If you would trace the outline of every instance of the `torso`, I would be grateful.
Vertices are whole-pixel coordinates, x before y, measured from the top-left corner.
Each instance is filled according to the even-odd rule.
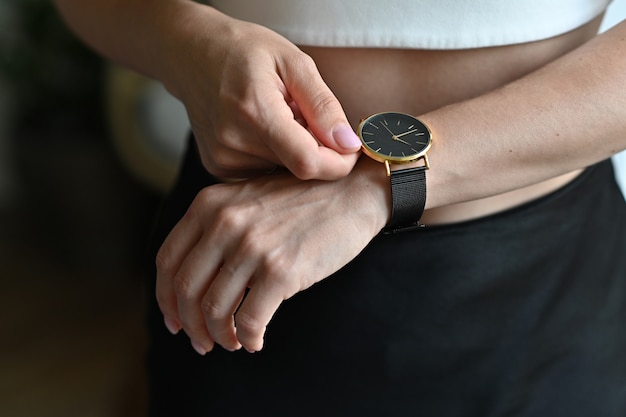
[[[541,41],[516,45],[468,50],[451,50],[443,51],[423,50],[332,48],[300,46],[304,51],[312,56],[325,80],[341,102],[352,125],[356,127],[361,119],[375,113],[386,111],[400,111],[418,116],[445,105],[467,99],[488,92],[525,75],[566,53],[595,36],[601,22],[601,17],[575,30],[560,36]],[[512,207],[539,197],[560,188],[578,175],[578,171],[504,194],[480,200],[429,210],[424,214],[423,220],[426,224],[449,223],[483,216]]]

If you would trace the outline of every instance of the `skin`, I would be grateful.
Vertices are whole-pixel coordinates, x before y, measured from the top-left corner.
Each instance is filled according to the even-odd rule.
[[[243,347],[251,352],[262,349],[266,327],[282,301],[327,277],[354,258],[387,223],[390,213],[389,181],[381,164],[360,155],[358,145],[347,127],[376,112],[394,110],[416,115],[432,129],[434,140],[429,156],[427,211],[422,220],[428,224],[461,221],[495,212],[548,193],[574,179],[582,169],[626,148],[626,25],[622,23],[603,35],[595,36],[599,20],[556,38],[521,45],[458,51],[429,51],[299,48],[267,29],[229,18],[206,6],[184,0],[85,1],[57,0],[57,5],[74,31],[101,54],[162,82],[186,106],[205,168],[217,176],[249,179],[209,187],[201,191],[165,241],[157,257],[157,298],[167,326],[174,333],[184,329],[198,353],[205,354],[218,344],[231,351]],[[271,175],[260,174],[277,165],[288,168]]]

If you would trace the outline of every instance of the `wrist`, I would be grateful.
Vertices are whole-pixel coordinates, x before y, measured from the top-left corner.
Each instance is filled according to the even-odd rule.
[[[154,45],[155,54],[154,75],[172,95],[179,99],[185,96],[194,72],[201,71],[203,79],[210,75],[206,62],[220,62],[218,41],[227,31],[230,18],[210,6],[187,0],[172,1],[169,6],[163,7],[156,19]]]
[[[392,207],[391,202],[391,190],[389,184],[389,179],[379,163],[365,156],[361,156],[352,172],[346,179],[354,182],[350,185],[349,189],[354,190],[359,190],[363,197],[363,208],[368,211],[363,215],[369,220],[371,220],[371,225],[374,229],[372,233],[376,234],[386,226],[390,220]]]

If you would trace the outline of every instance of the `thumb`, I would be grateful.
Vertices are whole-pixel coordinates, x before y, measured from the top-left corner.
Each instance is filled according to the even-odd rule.
[[[353,153],[359,151],[362,143],[350,125],[340,103],[322,78],[312,60],[308,60],[304,63],[296,63],[297,68],[291,68],[283,73],[283,81],[289,93],[311,132],[319,142],[325,146],[343,154]]]

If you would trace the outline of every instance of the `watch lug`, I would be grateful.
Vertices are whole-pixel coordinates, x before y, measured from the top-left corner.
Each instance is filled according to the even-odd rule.
[[[423,155],[423,157],[425,169],[429,169],[430,167],[428,157],[427,155]]]
[[[391,175],[390,165],[388,160],[385,160],[384,163],[386,171],[387,176],[390,177]]]

